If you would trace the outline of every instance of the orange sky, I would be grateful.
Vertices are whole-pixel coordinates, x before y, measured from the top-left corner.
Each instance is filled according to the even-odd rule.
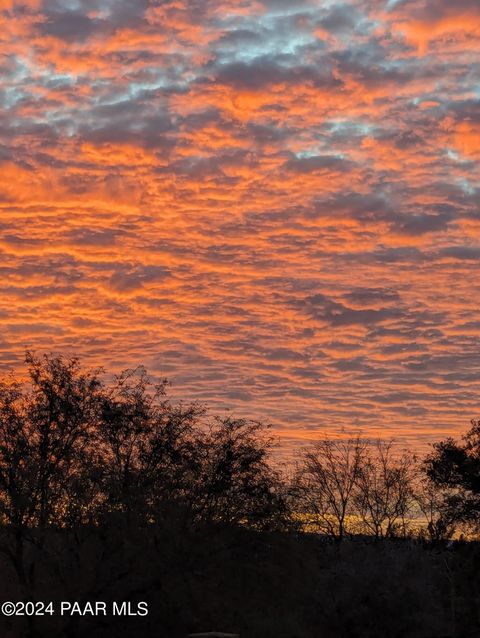
[[[139,363],[172,381],[173,397],[206,401],[213,409],[270,421],[287,444],[341,431],[396,438],[417,446],[465,430],[471,418],[480,416],[480,336],[479,299],[480,221],[480,5],[478,0],[348,0],[344,3],[322,0],[189,0],[0,0],[0,364],[4,370],[20,366],[24,350],[78,352],[88,366],[100,363],[113,370]]]

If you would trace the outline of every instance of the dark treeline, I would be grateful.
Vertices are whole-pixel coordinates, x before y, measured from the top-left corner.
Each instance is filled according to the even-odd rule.
[[[428,458],[420,459],[388,442],[353,439],[324,439],[299,452],[296,466],[280,473],[272,459],[273,442],[262,423],[243,419],[210,417],[200,403],[173,404],[166,395],[167,382],[153,384],[143,368],[127,371],[107,382],[101,372],[84,370],[77,359],[27,353],[28,380],[5,377],[0,384],[0,601],[76,601],[83,605],[89,601],[148,602],[149,614],[143,617],[33,616],[0,619],[0,635],[13,637],[147,636],[183,638],[190,632],[220,629],[258,638],[428,637],[480,635],[480,548],[474,539],[480,517],[480,424],[475,421],[461,443],[449,439],[436,444]]]

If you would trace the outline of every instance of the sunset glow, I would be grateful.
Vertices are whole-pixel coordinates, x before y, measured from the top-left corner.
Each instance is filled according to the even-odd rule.
[[[417,446],[465,431],[471,418],[480,416],[480,211],[480,3],[476,0],[294,0],[0,0],[0,363],[3,370],[20,368],[25,349],[78,353],[85,364],[115,370],[142,363],[153,375],[170,378],[173,398],[204,401],[214,410],[269,421],[288,447],[330,431],[389,437]]]

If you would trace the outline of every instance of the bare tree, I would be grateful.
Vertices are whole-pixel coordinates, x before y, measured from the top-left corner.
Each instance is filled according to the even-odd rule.
[[[367,444],[358,437],[354,439],[326,439],[316,442],[313,447],[305,452],[296,479],[296,489],[299,499],[301,511],[307,527],[317,528],[320,532],[336,538],[339,542],[343,539],[348,530],[350,518],[354,511],[355,492]]]
[[[413,483],[415,468],[415,460],[413,456],[405,452],[400,455],[395,454],[393,443],[378,440],[374,443],[369,444],[365,452],[356,480],[355,501],[356,511],[362,522],[364,530],[376,538],[401,535],[405,536],[407,532],[407,520],[413,504]]]

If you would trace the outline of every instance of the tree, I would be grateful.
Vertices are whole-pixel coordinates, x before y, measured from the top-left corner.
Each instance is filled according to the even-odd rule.
[[[365,530],[376,538],[396,536],[400,533],[406,535],[406,521],[413,504],[413,486],[415,459],[409,454],[396,455],[392,442],[384,442],[380,440],[367,446],[356,479],[355,499],[356,512],[361,519]]]
[[[128,370],[115,377],[113,383],[104,391],[101,413],[101,422],[95,433],[96,465],[101,469],[99,473],[104,513],[129,513],[143,518],[143,522],[159,521],[167,508],[174,504],[178,507],[186,504],[192,491],[195,473],[193,469],[198,463],[194,432],[206,410],[197,403],[173,406],[166,396],[167,382],[153,383],[143,367],[133,370]]]
[[[25,600],[34,600],[37,568],[40,562],[60,569],[61,559],[55,563],[53,553],[65,542],[70,541],[69,551],[88,528],[99,537],[113,526],[128,530],[132,538],[140,527],[169,525],[172,520],[191,526],[210,522],[249,526],[261,529],[280,525],[286,516],[286,502],[281,492],[279,475],[267,463],[272,441],[263,435],[263,424],[241,419],[207,419],[205,408],[197,403],[173,405],[166,396],[167,382],[154,383],[142,367],[124,372],[106,384],[98,371],[84,371],[77,358],[48,355],[41,357],[26,353],[28,378],[22,382],[9,377],[0,381],[0,550],[13,566]],[[80,556],[78,547],[73,553]]]
[[[28,366],[29,381],[26,385],[11,379],[3,380],[0,384],[0,510],[4,523],[18,529],[29,527],[42,531],[50,524],[63,525],[73,513],[72,507],[77,510],[87,505],[88,499],[82,479],[82,466],[78,458],[87,456],[91,432],[98,423],[101,384],[97,372],[82,372],[77,358],[64,359],[57,357],[37,358],[28,352],[25,359]]]
[[[454,535],[456,527],[455,520],[453,520],[448,511],[446,495],[445,490],[438,487],[429,479],[423,475],[416,486],[415,493],[415,499],[426,523],[426,528],[420,532],[422,536],[432,542],[449,540]]]
[[[477,525],[480,521],[480,421],[472,420],[470,429],[462,438],[462,442],[457,442],[450,438],[434,445],[434,451],[427,457],[424,468],[427,476],[437,488],[441,488],[444,492],[444,501],[442,507],[445,518],[452,522]]]
[[[39,358],[27,352],[28,380],[25,384],[8,377],[0,382],[0,507],[1,529],[0,550],[7,558],[15,571],[24,600],[34,600],[36,577],[39,561],[48,554],[47,531],[51,528],[60,528],[79,523],[87,519],[91,506],[89,464],[85,462],[91,453],[90,436],[98,421],[101,390],[98,372],[83,372],[76,358],[45,357]],[[29,635],[34,635],[34,617],[28,617]]]
[[[265,426],[260,422],[227,417],[215,419],[208,432],[197,444],[201,452],[201,465],[198,485],[195,490],[198,518],[205,520],[214,520],[230,524],[243,524],[257,528],[275,527],[284,524],[288,516],[286,499],[282,491],[282,484],[280,476],[269,464],[268,459],[273,440],[265,436]]]
[[[318,528],[321,532],[331,536],[341,541],[347,532],[350,518],[354,513],[354,503],[356,486],[364,459],[366,443],[358,437],[354,439],[327,439],[316,442],[313,447],[305,452],[297,474],[296,483],[296,489],[299,499],[300,510],[308,527]]]
[[[101,469],[102,483],[101,490],[105,499],[103,511],[128,513],[143,517],[144,522],[160,521],[173,510],[190,524],[206,521],[263,526],[271,523],[286,507],[278,489],[279,478],[267,462],[272,440],[264,436],[264,424],[244,419],[218,418],[207,421],[205,407],[195,403],[173,406],[165,395],[166,382],[153,384],[143,368],[125,372],[116,378],[104,398],[101,424],[96,433],[98,459],[97,464]]]

